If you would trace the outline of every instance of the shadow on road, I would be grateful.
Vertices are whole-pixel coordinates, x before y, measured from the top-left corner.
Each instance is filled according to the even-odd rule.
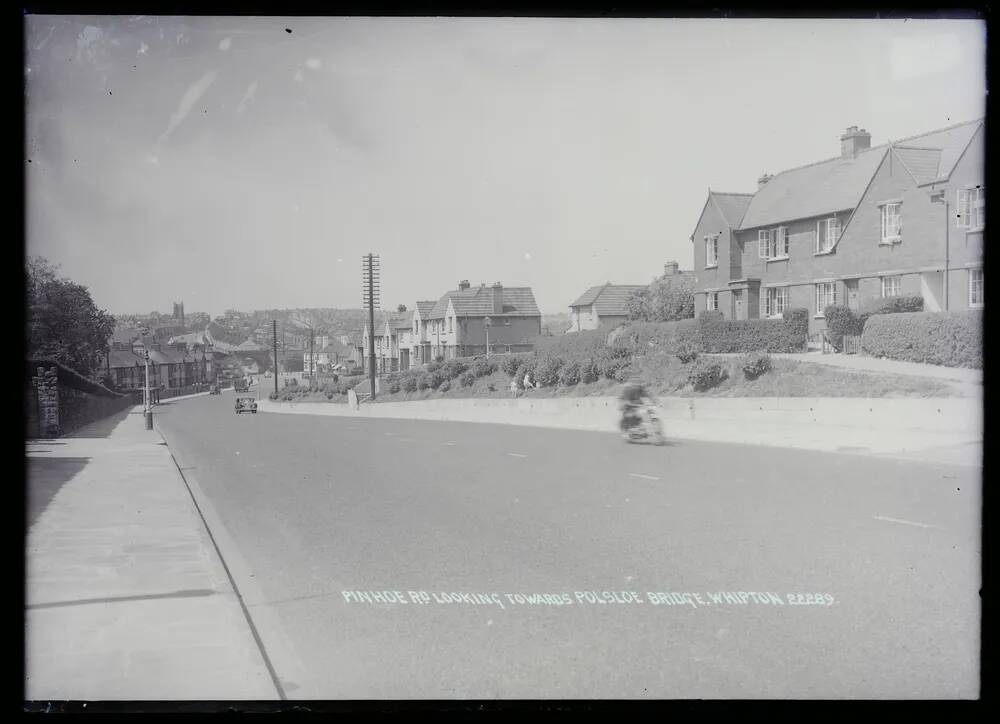
[[[110,436],[113,430],[131,414],[131,407],[122,410],[110,416],[84,426],[74,431],[63,436],[66,438],[105,438]]]
[[[33,525],[44,511],[63,485],[84,469],[91,459],[87,457],[55,457],[51,458],[29,457],[27,461],[27,510],[29,527]]]

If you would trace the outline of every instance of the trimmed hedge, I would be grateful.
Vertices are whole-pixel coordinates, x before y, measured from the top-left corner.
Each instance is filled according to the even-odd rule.
[[[842,351],[844,336],[859,336],[863,328],[863,322],[849,307],[841,305],[828,305],[823,312],[825,318],[828,336],[836,351]]]
[[[922,296],[914,295],[910,296],[904,296],[877,298],[869,301],[862,305],[861,311],[858,317],[862,328],[868,317],[878,314],[885,314],[919,312],[924,312],[924,300]]]
[[[873,315],[867,319],[862,335],[862,348],[868,355],[904,361],[916,362],[948,366],[981,369],[983,365],[982,341],[983,337],[982,313],[977,311],[956,312],[917,312]]]
[[[710,353],[735,353],[757,351],[765,351],[773,353],[786,353],[803,351],[807,347],[808,337],[808,311],[804,309],[791,309],[784,312],[782,320],[762,319],[736,320],[723,320],[704,314],[698,320],[698,329],[702,352]]]

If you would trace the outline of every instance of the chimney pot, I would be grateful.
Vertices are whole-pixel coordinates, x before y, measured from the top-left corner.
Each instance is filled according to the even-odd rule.
[[[853,159],[860,152],[870,149],[870,134],[863,128],[859,130],[857,126],[852,126],[847,128],[845,134],[840,137],[842,158],[847,159]]]
[[[773,177],[772,175],[765,173],[760,177],[758,179],[758,190],[762,189]]]
[[[671,276],[676,274],[678,270],[678,263],[675,261],[670,261],[665,263],[664,268],[664,274],[667,276]]]

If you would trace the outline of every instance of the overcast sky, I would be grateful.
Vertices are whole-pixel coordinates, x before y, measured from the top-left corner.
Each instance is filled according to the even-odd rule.
[[[690,238],[708,190],[753,192],[758,176],[839,155],[839,137],[850,124],[868,129],[874,145],[985,115],[985,26],[977,21],[171,18],[28,16],[25,50],[27,137],[27,253],[46,256],[68,277],[89,287],[97,304],[115,313],[165,311],[182,299],[188,311],[298,307],[360,307],[360,256],[371,250],[382,255],[384,307],[439,297],[460,280],[532,287],[543,313],[561,312],[588,287],[600,283],[648,283],[669,259],[692,268]]]

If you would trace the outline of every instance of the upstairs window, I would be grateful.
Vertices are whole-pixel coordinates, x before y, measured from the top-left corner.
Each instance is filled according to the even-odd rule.
[[[710,235],[704,237],[706,253],[706,267],[713,267],[718,265],[718,235]]]
[[[893,243],[901,240],[901,202],[889,202],[881,205],[881,243]]]
[[[982,307],[984,302],[984,293],[983,284],[984,280],[983,269],[971,269],[969,273],[969,307]]]
[[[764,230],[760,230],[758,234],[759,254],[760,258],[768,260],[788,258],[789,250],[787,227],[782,226],[774,229]]]
[[[985,190],[981,187],[970,189],[961,189],[957,191],[958,197],[957,207],[958,211],[957,222],[958,227],[971,231],[977,231],[983,229],[985,224]]]
[[[448,332],[449,334],[453,332],[453,318],[449,316],[448,321]]]
[[[841,225],[840,220],[836,217],[817,221],[816,246],[816,253],[824,253],[832,250],[838,239],[841,231]]]
[[[901,292],[901,277],[899,276],[881,277],[881,297],[893,297],[900,296]]]

